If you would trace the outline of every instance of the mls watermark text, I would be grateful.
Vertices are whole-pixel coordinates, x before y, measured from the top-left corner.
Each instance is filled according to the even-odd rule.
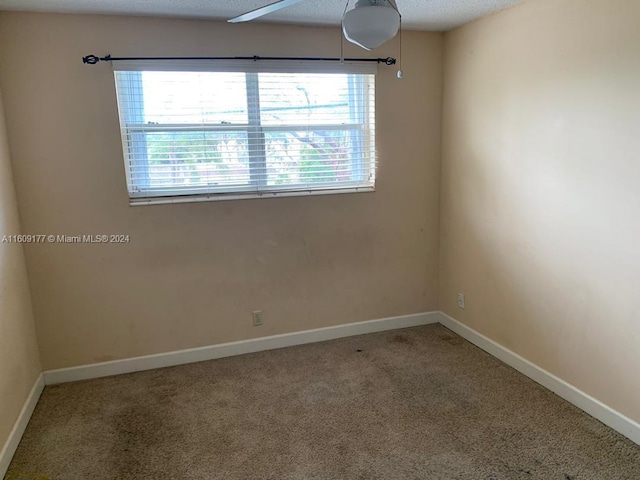
[[[99,234],[95,235],[89,234],[74,235],[50,234],[18,234],[16,235],[3,235],[1,239],[1,243],[38,244],[51,244],[55,243],[60,244],[121,244],[130,243],[130,236],[125,234]]]

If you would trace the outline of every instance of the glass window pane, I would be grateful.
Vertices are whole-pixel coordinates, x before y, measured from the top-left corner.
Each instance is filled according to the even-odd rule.
[[[260,108],[262,125],[336,125],[361,123],[356,110],[357,103],[363,101],[361,83],[357,81],[355,75],[337,74],[301,74],[259,73],[260,91]]]
[[[277,132],[270,132],[265,135],[266,149],[267,186],[308,184],[315,185],[325,183],[332,184],[343,182],[360,181],[368,176],[367,166],[362,162],[363,147],[362,132],[358,130],[350,130],[344,131],[339,130],[315,131]]]
[[[172,188],[214,186],[245,185],[250,182],[249,159],[246,132],[155,132],[145,134],[148,172],[133,172],[138,175],[148,174],[148,184],[150,188]]]
[[[244,124],[248,122],[245,73],[193,72],[160,72],[146,71],[142,73],[144,123],[175,124],[196,124],[200,123],[215,124]]]

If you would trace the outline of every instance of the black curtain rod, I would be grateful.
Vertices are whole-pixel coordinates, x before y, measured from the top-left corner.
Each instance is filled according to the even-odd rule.
[[[383,58],[346,58],[342,59],[338,58],[299,57],[271,57],[251,56],[241,57],[243,56],[229,57],[113,57],[110,55],[103,57],[99,57],[95,55],[87,55],[82,58],[84,64],[94,65],[100,62],[105,62],[131,60],[140,61],[169,60],[175,61],[186,60],[250,60],[254,61],[267,60],[290,61],[313,61],[336,62],[346,61],[349,62],[375,62],[379,64],[392,65],[396,65],[396,59],[391,57]]]

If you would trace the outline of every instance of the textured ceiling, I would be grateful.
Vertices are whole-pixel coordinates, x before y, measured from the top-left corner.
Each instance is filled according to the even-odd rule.
[[[196,18],[221,19],[225,20],[272,2],[276,0],[84,0],[0,0],[0,10],[82,13],[150,15]],[[410,29],[442,31],[456,27],[480,17],[500,10],[520,2],[522,0],[396,0],[403,19],[403,27]],[[347,0],[306,0],[296,5],[262,18],[260,21],[280,23],[291,23],[305,25],[339,25]],[[349,0],[351,9],[357,0]]]

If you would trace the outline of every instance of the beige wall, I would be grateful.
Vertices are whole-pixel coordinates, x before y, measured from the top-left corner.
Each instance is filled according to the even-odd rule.
[[[534,0],[454,31],[446,36],[442,193],[440,306],[447,313],[637,421],[640,417],[640,163],[640,3],[636,0]],[[466,310],[457,309],[456,293],[467,294]]]
[[[25,247],[44,369],[51,369],[437,309],[437,267],[442,58],[443,35],[407,32],[404,36],[404,81],[396,80],[396,69],[381,67],[377,82],[377,123],[380,166],[376,193],[136,207],[128,207],[113,78],[109,65],[85,66],[80,61],[85,54],[146,55],[303,55],[338,56],[340,36],[338,29],[226,24],[201,21],[122,17],[2,13],[0,17],[0,82],[5,100],[20,209],[25,232],[55,234],[129,234],[129,245],[32,245]],[[264,310],[265,326],[252,327],[251,310]],[[398,54],[394,42],[375,54],[384,56]],[[349,48],[347,55],[361,55],[367,52]]]
[[[20,244],[0,242],[0,451],[1,451],[30,391],[40,373],[40,365],[23,250]],[[7,235],[15,235],[21,233],[11,168],[2,102],[0,96],[0,241]]]

